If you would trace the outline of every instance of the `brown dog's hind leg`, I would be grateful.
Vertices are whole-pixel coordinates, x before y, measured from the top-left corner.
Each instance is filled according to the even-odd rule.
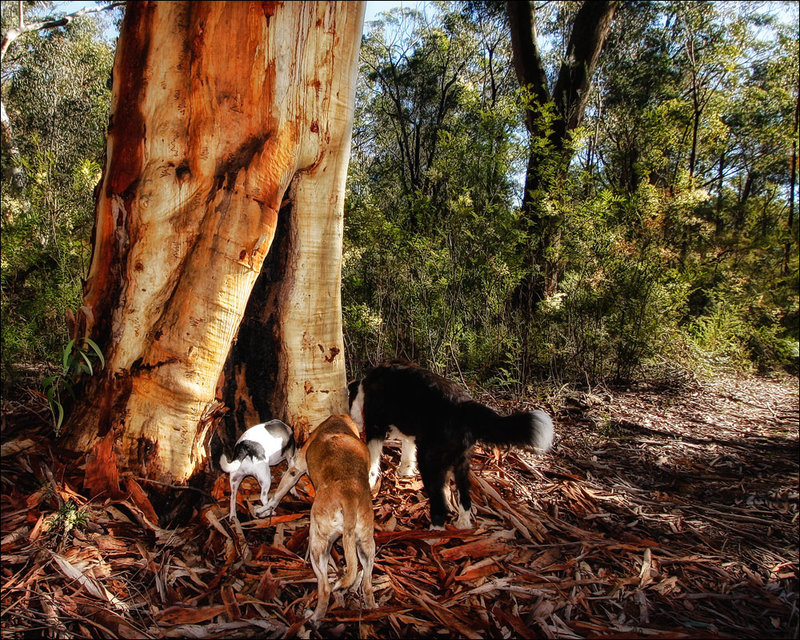
[[[343,525],[342,544],[345,556],[346,572],[344,576],[334,584],[333,590],[341,589],[345,590],[350,588],[356,580],[358,572],[358,558],[356,548],[356,533],[355,529],[356,523],[356,505],[347,505],[343,510]]]
[[[317,622],[323,618],[327,611],[331,589],[328,580],[328,568],[330,549],[330,545],[328,540],[313,524],[313,518],[309,538],[309,558],[318,582],[318,600],[316,608],[311,618],[312,621]]]
[[[371,527],[368,531],[364,531],[358,538],[357,543],[357,550],[359,559],[363,569],[363,575],[361,588],[367,608],[375,608],[376,604],[374,598],[372,580],[372,576],[375,553],[375,544],[373,530]]]

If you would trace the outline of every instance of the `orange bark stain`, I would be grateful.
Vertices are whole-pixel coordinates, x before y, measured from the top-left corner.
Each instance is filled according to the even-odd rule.
[[[114,450],[114,444],[116,437],[116,432],[112,430],[107,433],[94,447],[87,457],[86,470],[84,480],[84,488],[88,489],[92,498],[104,493],[107,497],[116,498],[122,495],[119,485],[119,474],[117,466],[117,456]]]
[[[140,174],[142,158],[141,147],[146,131],[143,115],[140,107],[147,88],[146,70],[150,47],[150,41],[156,2],[136,2],[129,5],[120,38],[117,59],[119,63],[115,65],[116,92],[115,111],[109,129],[109,136],[113,139],[114,147],[106,182],[106,194],[110,197],[112,193],[125,194]]]

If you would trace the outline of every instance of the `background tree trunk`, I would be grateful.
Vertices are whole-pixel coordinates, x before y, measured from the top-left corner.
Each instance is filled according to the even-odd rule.
[[[784,245],[784,256],[783,275],[789,275],[791,252],[791,247],[795,230],[794,207],[795,209],[795,196],[797,177],[798,151],[798,132],[800,129],[800,88],[796,83],[795,88],[796,93],[792,145],[792,150],[790,164],[790,176],[788,209],[787,228],[788,232],[787,236],[787,240]]]
[[[185,482],[207,458],[212,413],[223,396],[236,396],[236,382],[246,382],[246,359],[232,352],[228,378],[220,377],[277,229],[282,233],[251,314],[261,314],[252,325],[271,326],[262,339],[272,353],[270,378],[262,361],[259,375],[237,394],[245,407],[257,387],[260,400],[247,419],[266,412],[294,423],[303,420],[313,427],[329,413],[347,411],[341,322],[340,281],[343,205],[363,11],[362,2],[129,2],[117,49],[106,166],[97,197],[93,260],[84,291],[83,332],[101,345],[106,357],[106,369],[89,382],[85,395],[66,426],[65,444],[75,450],[100,452],[97,439],[115,439],[118,466],[159,481]]]
[[[567,143],[572,133],[582,123],[593,75],[619,3],[614,0],[584,2],[576,14],[567,46],[567,56],[561,66],[552,94],[548,90],[546,70],[538,47],[532,2],[510,0],[506,4],[509,21],[515,71],[521,87],[530,90],[531,102],[526,111],[526,123],[532,143],[527,166],[522,206],[532,241],[528,254],[528,276],[517,295],[519,305],[525,307],[528,313],[547,295],[554,293],[558,283],[559,265],[546,258],[550,248],[558,239],[558,221],[548,220],[543,216],[542,194],[546,193],[557,176],[568,167],[573,152]],[[553,105],[555,117],[550,121],[545,115],[549,103]],[[538,140],[546,140],[548,144],[533,144]]]

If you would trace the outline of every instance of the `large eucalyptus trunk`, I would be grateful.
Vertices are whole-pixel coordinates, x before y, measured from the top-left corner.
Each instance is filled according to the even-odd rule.
[[[221,375],[278,228],[281,240],[268,260],[273,277],[262,289],[262,304],[252,308],[271,317],[264,341],[272,354],[271,375],[263,375],[259,392],[267,397],[274,417],[315,425],[329,414],[347,410],[340,305],[340,283],[343,204],[363,10],[362,2],[130,2],[123,23],[115,61],[112,112],[104,174],[97,193],[93,260],[84,292],[83,333],[102,345],[107,367],[91,381],[65,429],[65,445],[80,451],[106,451],[113,440],[119,467],[159,481],[186,482],[207,458],[211,411],[220,406],[221,390],[236,380],[236,370],[224,380]]]

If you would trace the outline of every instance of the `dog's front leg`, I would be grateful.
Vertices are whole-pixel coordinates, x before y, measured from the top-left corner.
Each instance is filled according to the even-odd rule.
[[[470,471],[470,464],[468,456],[464,456],[456,465],[454,469],[454,477],[458,493],[458,517],[455,523],[456,528],[465,529],[472,527],[471,516],[471,512],[470,481],[469,477]]]
[[[383,444],[383,438],[374,438],[369,440],[368,447],[370,461],[369,476],[369,481],[370,489],[374,488],[380,475],[380,457]]]
[[[272,514],[275,510],[281,499],[296,485],[300,478],[307,470],[304,463],[299,465],[300,461],[299,456],[294,465],[288,468],[283,476],[274,495],[264,506],[256,508],[255,512],[258,517],[266,517]]]
[[[399,434],[401,441],[401,458],[397,473],[402,477],[411,477],[417,474],[417,466],[416,439],[412,436],[408,436],[404,434]]]

